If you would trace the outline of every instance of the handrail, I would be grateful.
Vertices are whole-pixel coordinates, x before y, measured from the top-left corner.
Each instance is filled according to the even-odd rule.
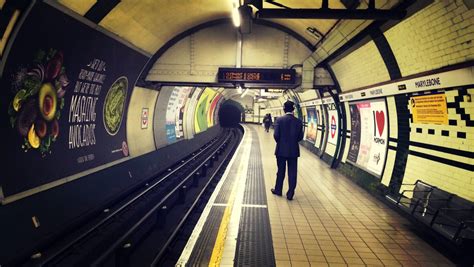
[[[140,193],[112,212],[92,227],[60,248],[60,249],[51,254],[45,254],[49,256],[47,257],[38,264],[42,266],[57,257],[68,249],[73,246],[96,230],[101,226],[107,222],[116,215],[128,207],[144,195],[157,186],[161,184],[164,180],[169,178],[172,175],[185,166],[191,161],[203,153],[217,141],[217,138],[207,144],[206,149],[202,149],[193,156],[180,165],[179,166],[151,185],[150,185],[144,190]],[[154,175],[147,179],[153,179]]]
[[[155,205],[136,223],[123,235],[115,242],[91,264],[94,266],[98,265],[105,260],[126,240],[148,219],[180,188],[186,182],[193,176],[196,171],[197,171],[203,166],[213,157],[215,153],[214,153],[209,156],[192,172],[184,179],[170,192],[159,202]],[[228,136],[225,142],[229,140],[230,136]]]

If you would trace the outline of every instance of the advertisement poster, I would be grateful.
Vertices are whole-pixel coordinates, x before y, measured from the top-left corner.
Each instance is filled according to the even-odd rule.
[[[303,120],[303,116],[302,112],[298,99],[294,96],[293,95],[292,100],[295,104],[295,108],[294,113],[295,117],[301,120],[302,122]]]
[[[184,110],[188,96],[191,90],[191,87],[180,87],[176,86],[173,90],[170,96],[168,103],[166,114],[166,122],[165,124],[168,143],[172,143],[184,138],[183,125]]]
[[[217,104],[219,101],[221,97],[221,95],[217,93],[213,99],[211,103],[209,112],[208,113],[208,125],[209,127],[214,126],[215,122],[214,118],[214,114],[216,110],[217,106]]]
[[[386,155],[388,132],[388,121],[385,100],[368,100],[351,103],[349,105],[351,116],[351,138],[348,156],[347,160],[376,175],[381,177]]]
[[[4,148],[9,154],[4,163],[4,174],[0,179],[0,184],[6,197],[129,156],[126,135],[125,118],[132,89],[141,69],[147,60],[145,56],[67,15],[43,2],[37,2],[34,6],[20,29],[8,56],[1,82],[1,123],[5,140]]]
[[[196,107],[195,116],[195,133],[199,133],[208,129],[208,112],[210,108],[210,106],[215,94],[215,91],[209,88],[205,88],[200,97],[198,103]]]
[[[322,112],[322,105],[317,105],[316,108],[316,114],[317,120],[319,125],[318,125],[320,129],[318,131],[322,134],[317,134],[316,136],[315,147],[320,148],[321,148],[323,137],[324,139],[324,131],[323,133],[322,129],[327,129],[325,123],[325,118],[321,116],[325,113]],[[328,133],[326,132],[325,134],[327,135]]]
[[[189,103],[186,105],[185,110],[185,116],[184,114],[185,120],[186,120],[184,124],[185,134],[185,138],[189,139],[193,138],[195,127],[194,128],[195,116],[195,112],[198,100],[200,96],[203,91],[203,89],[198,87],[194,87],[191,91],[188,97],[189,99],[188,98]]]
[[[359,152],[360,148],[361,121],[360,112],[358,107],[357,104],[351,104],[349,105],[351,120],[351,134],[349,150],[347,158],[348,161],[355,163],[357,162]]]
[[[177,141],[184,138],[184,133],[185,113],[186,105],[188,105],[188,98],[192,90],[192,87],[180,87],[178,95],[178,104],[177,111],[175,115],[177,114],[175,128]]]
[[[413,123],[448,125],[448,115],[447,108],[446,97],[444,93],[441,94],[437,94],[418,96],[414,96],[410,98],[410,105],[411,112],[413,116]]]
[[[214,111],[214,125],[219,124],[220,124],[219,119],[219,111],[225,99],[220,93],[219,95],[219,99],[217,103],[216,107]]]
[[[337,146],[339,126],[338,124],[339,122],[338,113],[336,107],[334,103],[330,103],[330,104],[325,105],[328,111],[328,143],[330,143]]]
[[[306,136],[306,140],[314,144],[316,140],[318,120],[317,119],[316,109],[313,105],[313,107],[308,107],[306,108],[307,114],[307,125]]]

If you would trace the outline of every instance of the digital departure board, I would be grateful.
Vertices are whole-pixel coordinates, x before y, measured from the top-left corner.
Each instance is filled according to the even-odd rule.
[[[252,83],[267,84],[295,84],[295,79],[296,73],[294,69],[273,69],[251,68],[219,68],[218,73],[218,82],[225,83]]]

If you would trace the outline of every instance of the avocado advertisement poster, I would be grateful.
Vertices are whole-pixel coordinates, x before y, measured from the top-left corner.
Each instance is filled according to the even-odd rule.
[[[4,160],[4,175],[0,179],[0,186],[4,198],[67,177],[80,177],[82,172],[128,156],[128,149],[125,124],[128,104],[134,84],[142,67],[146,63],[147,57],[55,8],[45,3],[38,1],[34,6],[21,27],[6,60],[1,82],[1,124],[7,141],[4,146],[9,155]]]

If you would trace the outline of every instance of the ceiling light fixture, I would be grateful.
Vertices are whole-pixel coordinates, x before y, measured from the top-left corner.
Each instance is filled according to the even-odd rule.
[[[232,19],[233,23],[236,28],[240,27],[241,22],[241,18],[239,10],[239,3],[237,1],[233,1],[232,15]]]
[[[317,40],[321,39],[323,35],[322,33],[318,31],[315,27],[307,27],[306,32],[310,35]]]

